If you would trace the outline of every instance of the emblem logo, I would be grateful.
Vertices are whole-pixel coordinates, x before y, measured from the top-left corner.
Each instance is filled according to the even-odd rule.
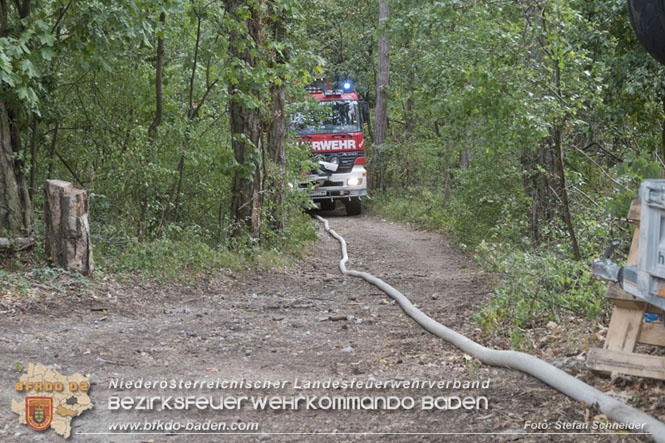
[[[26,420],[29,427],[37,431],[43,431],[49,428],[51,424],[53,416],[53,397],[26,397],[25,402]]]

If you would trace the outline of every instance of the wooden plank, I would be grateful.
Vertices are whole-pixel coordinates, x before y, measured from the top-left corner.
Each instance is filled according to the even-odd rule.
[[[641,306],[647,304],[647,303],[641,300],[629,293],[623,290],[618,283],[611,282],[608,286],[608,289],[606,293],[606,297],[612,300],[613,303],[617,306],[635,309],[641,309]]]
[[[636,199],[631,202],[631,205],[627,217],[627,221],[635,223],[639,227],[641,207],[641,199]]]
[[[663,315],[664,314],[662,310],[661,309],[649,304],[646,311],[648,313],[654,313]]]
[[[622,374],[665,380],[665,357],[655,356],[595,348],[592,348],[589,352],[587,362],[588,367],[594,370],[606,372],[618,372]]]
[[[636,309],[630,309],[618,306],[614,307],[605,342],[604,349],[614,351],[633,352],[637,339],[640,334],[644,316],[646,309],[646,302]]]
[[[642,343],[660,346],[665,346],[665,328],[662,321],[656,321],[658,322],[644,323],[642,326],[640,334],[637,340],[640,343]]]
[[[628,256],[625,266],[636,266],[638,263],[638,254],[639,242],[640,230],[639,226],[636,226]]]

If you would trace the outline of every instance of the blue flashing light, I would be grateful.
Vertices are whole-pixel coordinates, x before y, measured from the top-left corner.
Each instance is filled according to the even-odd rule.
[[[352,90],[352,83],[349,81],[344,81],[342,86],[343,86],[344,93],[345,92],[351,92]]]

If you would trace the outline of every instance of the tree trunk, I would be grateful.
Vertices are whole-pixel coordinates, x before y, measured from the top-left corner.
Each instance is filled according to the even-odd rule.
[[[177,222],[180,200],[180,196],[183,178],[184,170],[184,162],[185,158],[183,153],[181,155],[178,166],[178,178],[176,188],[174,206],[173,218],[173,222]]]
[[[71,183],[57,180],[47,180],[45,186],[45,206],[46,242],[45,247],[47,255],[56,264],[64,269],[76,271],[88,276],[94,268],[91,252],[91,247],[88,217],[88,196],[85,190],[76,189]]]
[[[554,128],[554,137],[555,159],[558,172],[562,206],[562,217],[567,227],[569,233],[570,239],[574,254],[575,260],[580,260],[581,256],[570,212],[569,203],[563,158],[564,154],[563,149],[563,135],[561,125],[558,121]]]
[[[0,236],[4,232],[10,237],[30,236],[33,228],[32,224],[33,218],[32,207],[29,190],[24,178],[22,161],[19,156],[21,151],[20,122],[21,110],[20,106],[0,100]],[[18,17],[12,17],[12,23],[9,19],[10,9],[8,1],[2,0],[0,4],[0,37],[6,37],[10,35],[21,36],[24,29],[24,21],[31,12],[31,0],[14,0],[14,4]]]
[[[283,227],[286,215],[283,207],[284,185],[284,179],[286,172],[286,138],[288,125],[285,106],[285,81],[282,74],[278,80],[274,80],[270,89],[270,110],[267,128],[267,145],[269,170],[265,171],[267,182],[266,189],[270,190],[271,199],[270,203],[271,213],[269,218],[272,229],[278,230]],[[278,18],[272,22],[271,31],[276,42],[283,42],[286,36],[286,23],[289,17],[274,10],[272,14]],[[282,68],[288,63],[289,54],[285,49],[283,52],[271,51],[271,60],[270,67],[275,73],[282,72]]]
[[[262,141],[262,130],[259,110],[247,107],[243,102],[243,95],[259,95],[251,78],[248,78],[238,70],[237,84],[229,84],[229,115],[234,155],[238,165],[233,174],[231,210],[233,219],[232,236],[239,236],[246,232],[255,238],[259,237],[261,228],[262,198],[262,177],[261,158],[263,150]],[[229,36],[230,43],[229,50],[232,58],[252,68],[256,68],[257,60],[248,47],[252,44],[242,44],[243,38],[251,38],[256,42],[261,40],[260,35],[263,26],[259,11],[255,8],[251,8],[252,14],[246,21],[249,36],[242,36],[234,29]],[[235,20],[241,21],[237,13],[243,2],[236,0],[226,0],[225,5],[228,12]]]
[[[522,150],[520,158],[521,167],[524,172],[522,179],[522,183],[525,194],[531,197],[530,220],[529,227],[530,237],[536,244],[539,243],[539,227],[541,207],[539,185],[541,173],[537,167],[539,153],[529,146],[525,146]]]
[[[451,181],[450,164],[451,154],[450,141],[448,138],[445,140],[444,161],[444,207],[449,203],[451,195]],[[437,137],[441,139],[441,134],[439,125],[439,121],[434,121],[434,130]]]
[[[389,65],[389,39],[386,28],[390,13],[388,0],[379,0],[379,16],[378,21],[381,28],[381,33],[378,43],[378,67],[376,101],[374,129],[374,143],[375,147],[374,151],[376,170],[374,176],[376,177],[375,188],[385,189],[384,177],[385,161],[383,153],[380,150],[381,145],[385,142],[388,122],[387,113],[387,89],[389,85],[390,66]]]
[[[16,158],[20,150],[20,136],[17,123],[13,117],[12,113],[6,106],[4,102],[0,100],[0,232],[4,232],[11,237],[22,236],[30,236],[32,229],[32,206],[22,169],[22,165]]]
[[[246,231],[257,233],[260,227],[253,224],[256,193],[255,189],[261,182],[259,161],[261,149],[261,133],[259,121],[259,117],[255,111],[247,109],[236,100],[231,100],[230,107],[230,122],[232,137],[232,145],[235,158],[239,166],[234,173],[232,185],[232,197],[231,208],[234,224],[233,235],[237,236]],[[230,94],[234,94],[235,86],[230,86]]]
[[[35,189],[36,163],[38,131],[38,119],[35,114],[32,119],[31,128],[30,158],[29,186],[29,195],[30,201],[32,201]]]
[[[444,181],[445,179],[444,188],[444,204],[448,204],[450,200],[451,194],[451,185],[450,162],[450,158],[451,152],[450,145],[450,141],[448,138],[445,143],[444,171]]]
[[[57,141],[59,126],[59,120],[56,120],[49,149],[49,161],[47,173],[47,179],[51,179],[52,177],[55,160]]]
[[[464,169],[466,169],[470,168],[471,154],[470,150],[467,148],[460,152],[460,167]]]
[[[156,106],[154,118],[148,130],[148,134],[152,135],[160,124],[162,119],[163,109],[163,97],[162,90],[164,43],[164,39],[159,36],[157,43],[157,49],[156,54],[157,56],[155,72],[155,84]],[[160,15],[159,20],[162,25],[165,25],[165,14],[163,11]]]
[[[378,42],[378,72],[375,115],[374,134],[375,135],[374,142],[377,146],[384,143],[386,137],[387,125],[387,89],[389,85],[390,78],[389,53],[389,39],[386,28],[389,17],[389,9],[388,0],[379,0],[379,25],[383,30]]]
[[[661,145],[661,159],[664,163],[665,161],[665,121],[664,119],[662,124]],[[661,98],[663,107],[664,112],[665,110],[665,96],[664,94]]]
[[[282,209],[282,204],[284,189],[284,177],[286,172],[285,159],[286,134],[287,126],[285,111],[285,88],[283,83],[280,85],[273,85],[271,89],[271,103],[270,122],[268,130],[268,140],[267,138],[269,159],[273,170],[269,171],[269,182],[268,186],[273,195],[272,204],[275,209],[273,212],[273,228],[278,229],[283,226],[284,216]]]
[[[407,137],[413,137],[416,127],[416,120],[414,114],[413,116],[413,111],[415,107],[415,100],[412,93],[408,98],[406,102],[405,119],[405,129],[407,133]]]
[[[406,138],[413,138],[415,135],[415,131],[417,126],[417,122],[416,117],[414,114],[415,106],[415,101],[413,87],[409,91],[407,100],[406,101],[405,113],[404,118],[405,124]],[[413,67],[409,67],[408,78],[409,85],[415,85],[415,73]],[[410,46],[408,54],[410,55],[414,51]]]

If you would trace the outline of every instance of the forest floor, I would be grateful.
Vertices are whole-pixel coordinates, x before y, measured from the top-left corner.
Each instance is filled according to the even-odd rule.
[[[64,275],[58,291],[43,287],[31,288],[26,295],[1,294],[0,304],[0,441],[57,441],[53,431],[37,433],[18,423],[18,417],[10,409],[11,400],[23,397],[13,389],[20,374],[13,369],[17,364],[40,363],[56,368],[63,376],[78,372],[89,375],[93,385],[89,395],[96,407],[74,419],[71,441],[220,441],[220,435],[108,435],[110,424],[149,421],[258,422],[258,433],[225,436],[224,441],[311,441],[314,437],[302,433],[330,433],[315,438],[325,441],[433,441],[645,441],[647,437],[567,434],[539,435],[526,424],[549,424],[554,433],[557,422],[573,424],[598,421],[604,418],[527,375],[511,370],[486,366],[419,328],[384,294],[361,280],[343,277],[338,271],[339,243],[320,229],[319,240],[309,257],[291,268],[212,275],[187,288],[110,278],[82,284]],[[349,244],[350,268],[368,271],[397,287],[431,317],[457,331],[496,348],[508,348],[507,341],[482,336],[471,316],[491,292],[491,277],[481,272],[470,258],[441,236],[371,216],[345,217],[338,211],[322,213]],[[176,396],[180,395],[225,396],[391,396],[415,399],[413,410],[306,410],[260,410],[250,407],[220,411],[113,411],[108,408],[110,396]],[[539,346],[532,352],[593,385],[665,419],[664,383],[627,378],[611,380],[591,374],[583,365],[588,347],[602,345],[603,325],[571,318],[564,324],[550,324],[533,332]],[[261,389],[119,390],[108,385],[111,380],[212,380],[285,381],[284,387]],[[488,382],[490,387],[470,389],[452,387],[429,389],[398,388],[364,389],[306,388],[305,382],[322,381],[433,381]],[[488,409],[421,410],[421,401],[424,396],[487,397]],[[432,435],[447,433],[481,433],[474,435]]]

